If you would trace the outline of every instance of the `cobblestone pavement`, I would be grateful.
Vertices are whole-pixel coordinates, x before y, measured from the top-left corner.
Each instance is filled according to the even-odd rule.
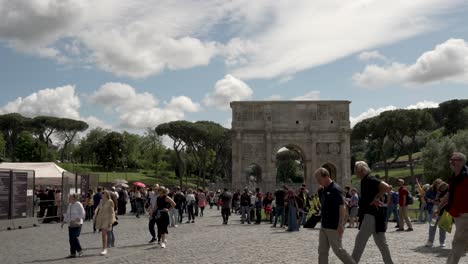
[[[279,228],[270,228],[269,224],[255,225],[241,225],[237,215],[231,217],[229,225],[221,225],[220,211],[207,209],[204,217],[198,218],[194,224],[183,224],[169,230],[167,249],[160,249],[157,244],[148,244],[150,236],[147,230],[148,219],[144,217],[137,219],[130,215],[121,217],[115,231],[117,247],[109,249],[108,256],[99,256],[101,249],[100,235],[92,232],[92,225],[89,221],[84,224],[80,239],[85,252],[84,257],[73,259],[65,259],[69,251],[67,228],[61,229],[59,224],[46,224],[33,228],[0,232],[0,264],[13,263],[148,263],[152,262],[171,263],[318,263],[317,253],[319,229],[302,229],[298,232],[289,233]],[[395,263],[421,264],[434,263],[445,263],[451,244],[452,235],[448,235],[446,248],[435,247],[430,249],[423,246],[427,238],[428,226],[423,224],[414,224],[415,232],[395,232],[393,228],[386,234]],[[383,263],[380,253],[371,237],[360,263]],[[357,229],[345,229],[344,242],[346,250],[351,254]],[[341,263],[331,250],[330,252],[330,263]],[[468,263],[468,257],[464,257],[459,263]]]

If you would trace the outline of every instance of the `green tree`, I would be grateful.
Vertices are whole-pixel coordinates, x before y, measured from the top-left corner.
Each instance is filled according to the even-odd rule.
[[[3,134],[0,134],[0,159],[5,159],[6,151],[6,143],[4,139]]]
[[[26,129],[29,125],[29,119],[24,117],[17,113],[9,113],[11,114],[0,115],[0,128],[2,131],[6,144],[6,150],[7,156],[14,161],[16,161],[16,146],[20,133]]]
[[[123,135],[117,132],[111,132],[104,136],[95,147],[95,152],[97,155],[97,160],[98,164],[109,170],[113,170],[117,167],[121,166],[126,149],[125,140]]]
[[[106,135],[110,133],[110,131],[98,127],[89,131],[85,137],[81,139],[76,149],[77,154],[79,156],[77,160],[81,163],[97,164],[97,155],[95,151],[96,147],[99,143]]]
[[[51,143],[52,143],[51,139],[51,135],[55,132],[57,131],[60,118],[48,116],[37,116],[32,119],[33,132],[37,133],[40,141],[46,144],[47,147]]]
[[[35,149],[34,151],[35,146],[34,141],[34,140],[31,133],[27,131],[24,131],[20,133],[16,146],[16,159],[20,161],[21,162],[29,162],[33,161]]]
[[[191,131],[191,127],[194,125],[190,122],[186,121],[179,120],[181,121],[174,121],[158,125],[155,129],[155,132],[160,136],[167,135],[173,142],[173,148],[176,156],[177,164],[177,170],[180,183],[181,187],[183,184],[183,178],[185,174],[185,163],[183,157],[183,152],[185,152],[187,146],[187,142],[189,141],[188,137]]]
[[[410,170],[410,174],[412,181],[412,187],[413,193],[415,188],[414,173],[414,163],[413,154],[419,151],[424,143],[427,133],[430,129],[434,128],[435,124],[430,114],[426,111],[418,109],[405,110],[401,109],[399,110],[388,111],[381,114],[390,120],[389,124],[391,129],[390,130],[389,136],[399,147],[402,151],[408,155],[408,159]]]
[[[75,137],[78,132],[82,132],[88,129],[88,124],[86,122],[65,118],[60,118],[57,122],[57,131],[59,135],[63,141],[63,146],[61,152],[61,161],[64,162],[65,158],[65,154],[67,150],[68,145],[73,141]]]
[[[468,100],[450,100],[439,104],[439,114],[442,118],[442,124],[445,128],[446,135],[453,135],[459,130],[467,128],[467,120],[468,116],[466,116],[464,110],[468,105]]]
[[[166,164],[159,166],[158,165],[162,158],[164,154],[166,148],[162,143],[161,137],[157,134],[155,130],[148,128],[141,139],[140,146],[140,153],[143,165],[143,167],[148,168],[153,168],[157,172],[162,168],[166,168]]]

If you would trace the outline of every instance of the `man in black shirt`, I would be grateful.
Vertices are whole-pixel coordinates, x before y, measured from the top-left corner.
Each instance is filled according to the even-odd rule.
[[[386,212],[382,206],[381,199],[385,193],[391,191],[391,187],[386,183],[370,175],[371,170],[365,161],[358,161],[355,165],[355,173],[358,178],[361,179],[361,196],[359,202],[359,217],[360,221],[359,232],[356,237],[354,249],[352,255],[353,258],[358,264],[362,255],[368,240],[371,235],[373,235],[374,240],[382,255],[385,264],[393,264],[389,248],[385,236],[386,226],[385,222],[386,218]]]
[[[332,180],[328,171],[324,168],[319,168],[314,172],[314,176],[318,184],[324,187],[321,203],[322,213],[322,218],[319,239],[319,247],[318,251],[319,255],[319,264],[328,264],[329,249],[331,247],[339,259],[344,263],[354,264],[355,262],[342,246],[342,238],[344,230],[346,211],[343,194],[340,186],[334,182]]]
[[[240,198],[241,212],[241,217],[242,215],[241,222],[243,225],[245,221],[245,216],[247,213],[247,220],[248,224],[250,224],[251,214],[250,216],[251,199],[250,197],[248,188],[245,188],[243,193]]]
[[[227,188],[224,188],[224,192],[220,195],[220,198],[222,202],[222,207],[221,211],[223,219],[223,224],[226,225],[228,224],[228,220],[231,212],[232,200],[233,196],[231,192],[229,192]]]
[[[279,215],[281,215],[281,226],[282,228],[285,223],[285,198],[287,187],[283,185],[283,189],[281,189],[275,192],[275,200],[276,204],[275,217],[274,223],[272,226],[272,227],[276,227],[278,220]]]

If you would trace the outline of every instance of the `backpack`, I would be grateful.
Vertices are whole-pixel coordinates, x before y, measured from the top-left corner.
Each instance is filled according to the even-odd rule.
[[[406,199],[406,205],[410,205],[414,203],[414,199],[412,195],[410,194],[409,193]]]

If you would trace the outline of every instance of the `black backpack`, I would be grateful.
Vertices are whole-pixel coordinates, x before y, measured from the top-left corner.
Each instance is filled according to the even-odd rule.
[[[406,199],[406,205],[412,205],[414,203],[414,199],[412,195],[410,194],[409,193]]]

